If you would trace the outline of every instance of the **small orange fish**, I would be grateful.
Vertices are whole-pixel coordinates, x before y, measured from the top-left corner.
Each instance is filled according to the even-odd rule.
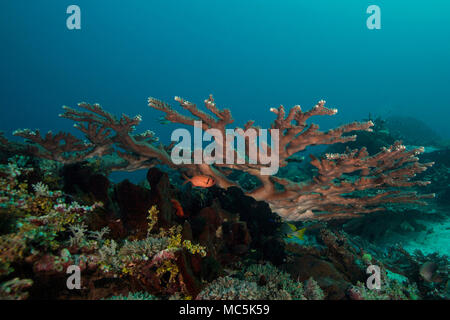
[[[186,179],[185,183],[191,182],[194,187],[199,187],[206,188],[213,187],[211,186],[215,185],[215,181],[212,177],[205,175],[198,175],[188,179],[190,178],[185,177]]]
[[[170,202],[171,202],[177,216],[183,218],[185,217],[184,211],[181,205],[178,200],[174,199],[171,199]]]

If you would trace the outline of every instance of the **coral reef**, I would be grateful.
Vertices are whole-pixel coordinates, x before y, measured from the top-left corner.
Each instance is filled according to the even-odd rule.
[[[264,299],[277,300],[306,300],[305,294],[302,283],[293,280],[290,275],[276,268],[270,264],[261,265],[260,264],[250,266],[244,270],[244,279],[247,281],[252,281],[258,283],[260,290],[259,290]]]
[[[152,167],[157,163],[166,165],[191,176],[202,175],[213,177],[218,186],[225,188],[236,186],[242,188],[237,182],[227,178],[231,171],[236,170],[244,172],[256,178],[258,185],[252,190],[246,190],[248,195],[258,200],[263,200],[269,203],[271,209],[287,220],[325,220],[357,217],[363,214],[382,210],[385,203],[422,203],[421,199],[433,197],[433,194],[421,195],[405,190],[414,186],[428,185],[428,181],[410,181],[413,176],[426,170],[432,163],[419,163],[416,155],[424,151],[420,148],[408,150],[398,142],[370,157],[365,148],[359,150],[348,150],[342,154],[327,154],[322,160],[312,156],[311,164],[318,170],[317,175],[310,180],[297,183],[285,177],[262,175],[260,169],[267,166],[260,162],[238,163],[229,164],[225,159],[225,152],[221,153],[223,158],[214,164],[173,164],[169,153],[174,144],[168,146],[158,145],[153,132],[149,131],[139,134],[134,133],[135,128],[141,121],[140,115],[133,118],[123,115],[119,120],[96,104],[80,103],[81,111],[65,107],[65,112],[60,116],[76,121],[76,127],[84,133],[90,143],[85,143],[71,135],[65,133],[51,134],[42,137],[38,131],[20,130],[14,133],[34,143],[31,151],[37,156],[66,163],[71,163],[97,156],[102,156],[113,153],[123,160],[110,166],[109,170],[125,170],[129,171]],[[309,146],[343,143],[355,140],[356,136],[346,133],[357,131],[370,131],[373,125],[372,121],[356,122],[323,132],[314,124],[307,125],[307,120],[314,116],[335,115],[338,110],[326,108],[324,100],[305,113],[298,105],[291,109],[287,114],[283,106],[270,109],[277,116],[271,127],[280,131],[278,151],[275,145],[265,145],[267,153],[277,152],[281,166],[285,166],[297,153],[305,150]],[[205,107],[212,115],[201,110],[194,104],[178,97],[174,98],[182,108],[190,112],[192,116],[186,116],[176,111],[168,104],[153,98],[149,98],[149,106],[165,113],[165,120],[174,123],[193,126],[195,121],[201,121],[203,130],[214,129],[222,138],[227,136],[226,126],[234,122],[229,109],[220,110],[211,96],[205,101]],[[243,128],[237,128],[237,133],[252,129],[258,130],[250,120]],[[225,148],[219,138],[215,139],[216,147]],[[251,159],[248,147],[244,158]],[[234,158],[238,157],[236,149],[231,149]],[[249,144],[256,142],[249,138]]]
[[[393,271],[406,276],[417,285],[416,291],[424,298],[431,299],[429,298],[438,297],[442,299],[450,299],[449,280],[450,265],[448,256],[436,253],[428,254],[423,254],[419,249],[411,254],[399,245],[395,247],[391,247],[382,262]]]
[[[219,278],[211,283],[201,292],[199,294],[196,299],[199,300],[256,300],[263,299],[259,292],[257,284],[254,282],[250,282],[226,276]]]
[[[211,283],[206,287],[202,291],[196,298],[198,300],[239,300],[243,299],[248,300],[322,300],[324,296],[323,292],[317,284],[312,278],[305,282],[305,285],[301,282],[293,280],[290,275],[269,264],[263,265],[252,265],[245,269],[240,276],[233,277],[229,276],[221,277]]]
[[[447,159],[445,150],[424,153],[427,163],[419,163],[416,156],[422,149],[405,147],[394,141],[380,121],[375,121],[374,141],[370,140],[372,122],[357,122],[324,132],[305,122],[312,116],[335,114],[335,110],[326,108],[321,100],[312,110],[304,112],[298,106],[285,113],[283,106],[272,110],[277,116],[271,128],[280,129],[280,171],[274,176],[262,176],[260,169],[267,166],[261,163],[227,164],[173,164],[170,155],[174,145],[162,146],[152,132],[134,133],[141,117],[130,118],[124,115],[117,119],[97,105],[80,104],[81,111],[66,107],[62,116],[74,120],[89,142],[64,133],[41,135],[38,131],[22,130],[15,133],[29,140],[29,144],[12,143],[0,135],[0,299],[110,299],[114,300],[233,299],[317,300],[440,299],[449,299],[448,256],[435,253],[410,252],[401,246],[383,248],[374,241],[393,233],[430,232],[417,217],[426,215],[430,221],[442,222],[445,215],[433,213],[440,207],[446,208]],[[192,115],[187,117],[161,101],[149,99],[150,106],[165,113],[168,122],[189,125],[200,119],[205,129],[217,129],[222,132],[233,122],[229,109],[219,110],[211,96],[204,104],[212,116],[181,98],[175,99]],[[146,181],[136,184],[128,180],[113,182],[107,176],[112,171],[132,171],[147,168]],[[66,287],[68,266],[78,266],[82,274],[81,290],[71,290]],[[380,290],[367,289],[367,267],[372,265],[379,266],[382,274]],[[215,185],[202,188],[182,184],[180,176],[186,178],[205,174],[214,179]],[[332,149],[306,163],[298,154],[313,145],[329,145]],[[435,192],[439,196],[431,202],[433,212],[422,209],[423,200]],[[288,230],[302,230],[301,237],[290,237],[284,220],[297,220]],[[383,147],[380,152],[372,156],[361,146],[367,142],[372,151]],[[359,131],[363,139],[355,141],[354,131]],[[243,129],[258,129],[250,121]],[[431,194],[418,195],[419,186]],[[340,218],[363,217],[348,220],[343,224]],[[440,164],[425,172],[434,161]]]
[[[108,300],[158,300],[156,297],[145,292],[137,292],[133,293],[129,293],[128,296],[121,296],[123,295],[118,296],[114,296],[107,299]]]
[[[1,201],[0,205],[2,224],[6,225],[0,236],[0,272],[1,294],[4,298],[22,299],[28,296],[26,289],[42,286],[51,286],[52,282],[65,277],[65,270],[71,265],[79,266],[84,275],[84,288],[91,288],[98,278],[116,278],[131,277],[137,288],[153,289],[160,294],[165,292],[169,294],[177,292],[188,293],[183,280],[183,275],[188,267],[184,261],[186,254],[204,257],[206,253],[205,248],[181,237],[181,226],[174,226],[168,229],[161,229],[155,234],[153,230],[157,222],[159,212],[155,206],[150,207],[147,237],[141,240],[131,240],[117,241],[107,237],[111,230],[106,226],[93,231],[89,228],[92,223],[92,213],[102,209],[102,204],[81,205],[74,201],[66,202],[72,197],[60,191],[51,191],[48,186],[41,182],[30,184],[27,177],[34,172],[34,168],[29,166],[26,158],[11,158],[9,164],[0,166]],[[25,269],[32,269],[31,279],[9,277],[23,274]],[[62,290],[61,284],[52,290]],[[141,276],[151,270],[147,278]]]
[[[241,189],[234,187],[226,189],[212,188],[198,192],[176,190],[170,183],[167,174],[153,167],[147,175],[151,190],[127,182],[128,198],[114,196],[120,183],[109,186],[105,192],[92,193],[81,181],[79,187],[71,189],[63,184],[74,181],[64,176],[56,180],[50,177],[61,174],[73,175],[72,170],[58,170],[45,173],[39,170],[40,163],[19,155],[0,167],[1,197],[0,272],[0,298],[5,299],[136,299],[140,300],[171,299],[291,299],[311,300],[332,299],[447,299],[448,258],[436,255],[409,254],[398,248],[392,248],[389,255],[379,252],[363,241],[353,238],[323,222],[306,226],[307,239],[317,238],[313,244],[303,245],[283,239],[282,222],[266,203],[245,195]],[[384,275],[400,274],[408,281],[386,280],[382,291],[375,292],[363,287],[366,277],[365,268],[370,264],[381,265]],[[82,290],[69,290],[65,287],[66,275],[65,270],[72,265],[79,265],[82,275]],[[169,198],[178,198],[188,216],[179,218],[170,204]],[[103,180],[100,175],[85,169],[89,163],[77,165],[76,172],[84,172],[88,178]],[[57,190],[41,181],[44,176],[58,186]],[[143,205],[131,206],[134,201],[144,201]],[[106,200],[101,206],[98,202],[99,198]]]

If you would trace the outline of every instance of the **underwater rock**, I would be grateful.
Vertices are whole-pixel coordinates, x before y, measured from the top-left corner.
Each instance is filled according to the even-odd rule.
[[[212,256],[216,260],[225,265],[237,260],[239,256],[246,254],[249,248],[251,240],[250,233],[245,222],[237,220],[238,216],[230,214],[221,208],[216,200],[211,207],[204,208],[193,218],[189,220],[195,225],[197,230],[194,237],[199,243],[207,248],[208,256]]]
[[[118,210],[117,205],[112,198],[114,195],[113,185],[107,177],[97,172],[94,167],[90,166],[87,162],[70,164],[64,166],[61,171],[64,186],[63,189],[66,194],[73,195],[76,199],[80,199],[87,202],[101,202],[104,208],[96,214],[89,217],[88,222],[90,229],[97,230],[107,226],[111,230],[110,235],[113,239],[123,238],[127,232],[120,217]]]
[[[217,187],[213,187],[200,193],[208,200],[204,202],[208,206],[197,209],[202,204],[198,202],[189,206],[190,216],[187,220],[192,231],[193,238],[207,248],[208,256],[212,256],[216,260],[225,265],[238,260],[252,249],[256,254],[255,259],[271,261],[275,264],[281,264],[285,257],[282,236],[277,229],[281,224],[280,218],[270,210],[269,206],[264,202],[255,200],[247,196],[238,188],[232,187],[225,190]],[[191,202],[192,192],[188,192],[180,197],[189,203]]]
[[[386,212],[375,213],[371,215],[358,219],[354,219],[349,221],[343,225],[343,230],[353,236],[358,236],[378,245],[384,245],[388,242],[398,242],[398,240],[404,237],[411,236],[414,232],[423,231],[427,228],[417,221],[427,220],[432,221],[439,219],[438,215],[428,214],[429,210],[420,211],[417,209],[426,209],[419,206],[411,206],[408,208],[392,208]]]
[[[169,227],[173,225],[177,219],[173,206],[170,200],[174,198],[174,192],[170,182],[168,174],[156,168],[150,168],[147,173],[147,179],[151,187],[150,200],[151,204],[157,206],[159,211],[158,216],[158,225],[155,227]]]
[[[305,255],[303,256],[294,258],[293,261],[285,265],[284,268],[293,278],[303,282],[312,277],[315,279],[326,295],[326,299],[335,300],[345,299],[345,293],[348,287],[352,283],[338,270],[337,270],[333,264],[318,257],[311,255]]]
[[[156,168],[150,168],[147,172],[146,178],[150,185],[152,189],[156,192],[157,192],[157,186],[158,184],[165,174],[165,173],[160,170]]]
[[[239,221],[240,222],[228,223],[223,224],[223,239],[227,247],[231,249],[233,254],[240,256],[245,254],[249,250],[249,246],[251,241],[251,238],[245,222]]]
[[[198,242],[207,248],[207,252],[211,255],[216,259],[219,259],[219,253],[222,249],[223,245],[221,242],[221,236],[218,237],[217,231],[222,225],[224,221],[225,217],[225,213],[218,208],[211,207],[203,208],[193,220],[197,227],[200,225],[202,226],[196,238],[197,238]]]
[[[288,243],[287,250],[292,256],[288,257],[288,261],[282,267],[291,274],[294,279],[298,278],[303,281],[313,277],[324,291],[327,299],[346,299],[348,287],[358,282],[366,280],[366,273],[365,267],[362,261],[363,252],[350,244],[345,234],[331,231],[324,228],[319,231],[319,240],[323,246],[315,247],[301,246],[295,243]]]
[[[213,193],[219,202],[221,207],[227,211],[238,216],[240,221],[245,222],[250,234],[251,239],[250,247],[256,250],[259,256],[257,259],[267,260],[276,265],[282,264],[285,258],[284,246],[279,229],[282,223],[280,217],[276,214],[272,212],[268,204],[263,201],[257,201],[251,197],[247,196],[239,188],[231,187],[226,190],[220,189],[214,189]]]
[[[185,287],[189,295],[195,297],[200,293],[202,285],[198,276],[199,276],[201,269],[201,258],[197,255],[189,255],[183,250],[178,256],[176,261],[179,268],[182,276]]]
[[[155,230],[172,226],[175,222],[177,218],[171,202],[173,192],[167,174],[153,167],[147,175],[151,188],[150,190],[134,184],[127,180],[122,181],[114,187],[114,193],[113,200],[118,207],[120,212],[120,216],[124,223],[129,233],[133,234],[134,237],[141,239],[147,235],[148,225],[148,212],[151,207],[156,205],[158,209],[158,214],[157,223],[154,227]]]
[[[106,176],[93,172],[95,171],[84,163],[77,163],[64,166],[61,173],[63,177],[64,187],[63,191],[72,195],[84,194],[91,195],[94,201],[99,201],[106,205],[108,204],[110,200],[108,195],[108,191],[111,183]]]
[[[121,219],[129,233],[140,239],[144,238],[147,234],[148,224],[147,218],[148,212],[152,205],[151,192],[148,190],[134,184],[127,180],[125,180],[114,187],[114,199],[118,207],[119,207]]]
[[[393,137],[398,140],[402,140],[405,144],[420,145],[426,146],[439,144],[442,139],[432,128],[423,121],[419,119],[409,116],[393,116],[386,118],[385,125],[388,130]]]

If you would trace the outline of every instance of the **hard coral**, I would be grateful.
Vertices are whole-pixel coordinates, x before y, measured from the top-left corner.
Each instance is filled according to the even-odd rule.
[[[229,276],[221,277],[217,279],[205,287],[196,299],[199,300],[236,300],[240,299],[251,300],[310,300],[320,300],[324,298],[323,292],[314,280],[310,279],[305,283],[306,289],[305,291],[303,283],[292,279],[289,274],[279,270],[271,264],[256,264],[248,267],[243,271],[241,277],[233,277]]]
[[[211,283],[204,289],[199,294],[196,298],[196,300],[257,300],[262,299],[261,293],[258,291],[258,287],[256,283],[237,279],[228,276],[226,277],[221,277]]]
[[[60,133],[54,136],[50,133],[43,139],[39,133],[26,130],[16,132],[16,134],[32,141],[39,146],[35,151],[36,155],[64,162],[71,162],[96,156],[102,156],[115,151],[122,159],[122,163],[112,169],[128,171],[152,167],[157,163],[164,164],[191,176],[202,175],[212,176],[217,184],[224,189],[232,186],[243,187],[226,176],[233,170],[239,170],[256,178],[260,185],[247,193],[250,197],[268,202],[273,210],[287,220],[325,220],[357,217],[363,214],[381,210],[385,203],[422,203],[420,200],[434,195],[418,195],[414,192],[402,191],[409,187],[425,185],[429,182],[409,180],[415,175],[427,169],[432,163],[423,164],[419,163],[416,155],[424,151],[420,148],[408,151],[398,142],[370,157],[365,148],[358,150],[348,150],[342,154],[328,154],[322,159],[312,158],[311,164],[318,169],[318,175],[309,181],[298,183],[284,177],[264,175],[260,171],[269,165],[258,163],[229,164],[225,160],[225,152],[221,152],[224,158],[214,164],[194,163],[174,164],[169,154],[174,144],[167,147],[155,145],[156,139],[153,133],[148,131],[137,135],[133,132],[142,119],[139,115],[133,118],[124,115],[119,119],[104,110],[98,104],[92,105],[84,103],[79,105],[81,111],[65,107],[65,112],[60,116],[76,121],[76,125],[86,136],[90,143],[85,144],[68,134]],[[270,128],[278,130],[280,135],[278,143],[264,146],[267,152],[276,152],[281,166],[285,166],[291,157],[304,150],[309,146],[342,143],[355,140],[356,136],[346,134],[355,131],[370,131],[373,125],[372,121],[351,123],[325,132],[319,131],[318,125],[305,123],[313,116],[335,115],[338,110],[325,108],[325,101],[319,101],[311,110],[304,112],[299,106],[295,106],[287,114],[283,106],[270,109],[277,116]],[[190,112],[191,116],[183,115],[166,103],[153,98],[148,99],[150,107],[164,112],[167,120],[174,123],[193,126],[195,121],[201,121],[203,130],[214,129],[223,137],[227,137],[226,126],[234,122],[229,109],[219,109],[211,95],[205,102],[205,106],[211,114],[202,111],[195,104],[178,97],[174,98],[182,108]],[[243,128],[239,128],[235,133],[245,130],[259,130],[250,120]],[[216,148],[224,148],[223,142],[215,138]],[[244,158],[251,159],[248,147]],[[238,157],[237,150],[231,149],[233,157]]]

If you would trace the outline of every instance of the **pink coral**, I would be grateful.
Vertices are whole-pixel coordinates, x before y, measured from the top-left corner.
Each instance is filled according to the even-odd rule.
[[[151,266],[160,264],[162,261],[169,260],[173,260],[176,258],[174,250],[170,249],[166,249],[159,252],[152,258],[151,262]]]

